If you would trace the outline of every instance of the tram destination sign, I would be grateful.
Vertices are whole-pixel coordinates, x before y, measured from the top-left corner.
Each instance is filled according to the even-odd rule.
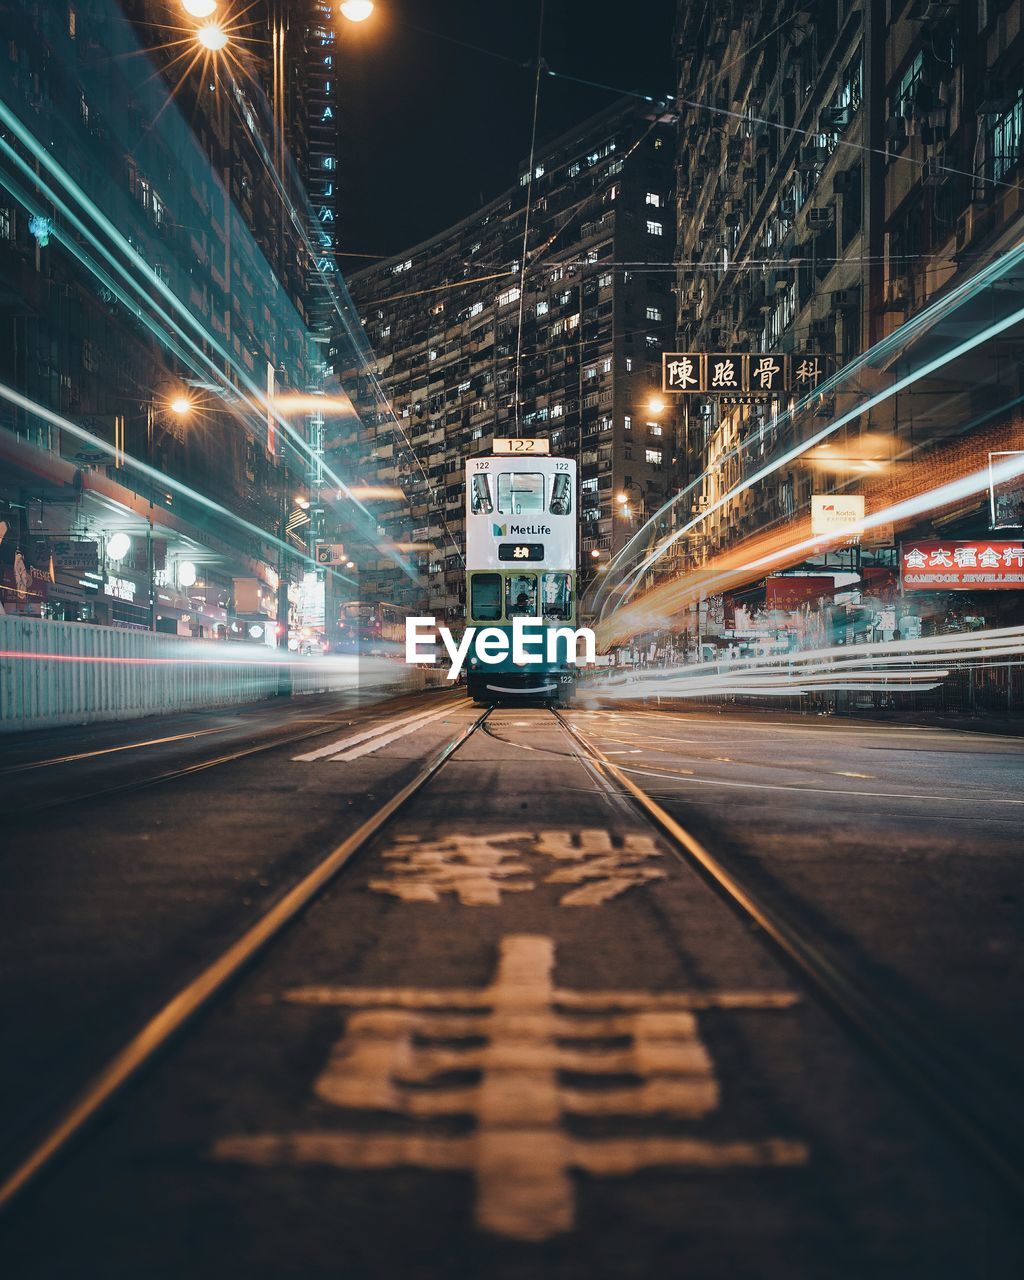
[[[662,388],[664,392],[727,396],[772,396],[788,391],[800,393],[813,391],[825,375],[825,359],[819,354],[730,353],[691,353],[662,353],[663,373]]]
[[[538,562],[544,560],[544,543],[504,543],[498,545],[498,561],[527,562]]]

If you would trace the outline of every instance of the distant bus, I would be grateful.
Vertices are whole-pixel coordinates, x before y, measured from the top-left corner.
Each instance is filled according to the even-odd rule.
[[[359,652],[363,654],[404,655],[405,637],[405,620],[411,611],[403,606],[386,603],[365,603],[353,601],[342,605],[339,610],[337,647],[340,652]]]

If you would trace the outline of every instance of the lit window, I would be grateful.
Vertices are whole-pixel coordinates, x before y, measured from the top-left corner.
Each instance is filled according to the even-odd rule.
[[[514,286],[498,295],[497,302],[499,307],[507,305],[518,300],[521,292],[518,286]]]
[[[656,208],[660,208],[662,204],[661,196],[657,193],[648,191],[646,194],[646,204]]]
[[[611,287],[613,282],[613,276],[612,272],[606,272],[599,277],[598,284],[599,288],[604,288]]]
[[[610,373],[612,368],[612,358],[609,356],[603,359],[601,363],[601,371],[604,373]]]
[[[579,314],[577,313],[567,318],[565,322],[567,331],[575,329],[579,323]]]
[[[437,349],[431,348],[428,353],[428,357],[430,361],[436,360],[438,353]]]
[[[633,358],[628,356],[625,359],[625,368],[626,372],[632,372],[633,368]]]
[[[654,437],[661,437],[663,434],[663,430],[661,425],[655,422],[648,422],[647,425],[650,435]]]
[[[539,301],[536,306],[536,314],[539,316],[547,314],[549,311],[549,302],[545,300]]]
[[[537,165],[534,171],[534,178],[538,179],[544,175],[545,171],[545,166],[541,164]]]
[[[631,431],[632,425],[632,420],[630,415],[625,415],[623,421],[623,427],[625,431]]]
[[[528,171],[520,176],[520,185],[525,186],[529,183],[530,179],[530,175]]]
[[[659,345],[659,338],[655,335],[648,334],[645,338],[645,343],[648,348],[657,348]]]
[[[380,336],[383,338],[390,336],[392,329],[391,325],[389,324],[381,328]]]
[[[663,455],[663,451],[658,448],[649,448],[645,450],[645,461],[650,465],[660,467],[662,463]]]
[[[646,225],[647,233],[653,236],[663,236],[663,222],[648,219]]]
[[[646,319],[654,321],[660,321],[662,318],[662,313],[660,308],[653,306],[647,306],[646,311]]]
[[[483,302],[478,302],[471,306],[468,313],[469,317],[474,317],[483,311]]]

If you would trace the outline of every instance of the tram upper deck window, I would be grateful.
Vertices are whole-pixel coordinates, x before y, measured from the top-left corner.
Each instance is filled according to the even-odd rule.
[[[498,476],[498,507],[500,513],[516,515],[544,512],[544,477],[542,473],[500,472]]]
[[[542,578],[542,617],[563,621],[571,620],[573,607],[572,576],[567,573],[543,573]]]
[[[501,575],[497,573],[478,573],[471,577],[471,613],[474,621],[491,622],[501,619]]]
[[[537,613],[537,574],[517,574],[508,576],[506,580],[506,617],[535,617]]]
[[[555,475],[553,482],[552,493],[550,505],[550,514],[557,515],[571,515],[571,477],[563,472]]]
[[[493,514],[493,502],[490,487],[490,477],[482,474],[472,476],[471,495],[471,513],[476,514]]]

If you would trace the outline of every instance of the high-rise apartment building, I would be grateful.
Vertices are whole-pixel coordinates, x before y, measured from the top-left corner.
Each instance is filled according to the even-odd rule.
[[[674,132],[670,118],[639,102],[619,104],[537,151],[532,172],[524,169],[511,189],[452,228],[349,278],[349,288],[376,358],[367,372],[336,358],[336,372],[353,395],[361,422],[337,442],[350,470],[363,483],[391,488],[396,496],[378,503],[378,521],[413,563],[414,578],[371,553],[364,558],[363,596],[411,604],[425,601],[437,615],[458,618],[463,614],[463,468],[466,457],[488,451],[493,438],[518,434],[549,437],[552,451],[578,458],[581,478],[581,568],[593,577],[677,486],[682,466],[674,414],[657,403],[662,357],[673,336]],[[522,262],[526,212],[529,205],[526,262]]]

